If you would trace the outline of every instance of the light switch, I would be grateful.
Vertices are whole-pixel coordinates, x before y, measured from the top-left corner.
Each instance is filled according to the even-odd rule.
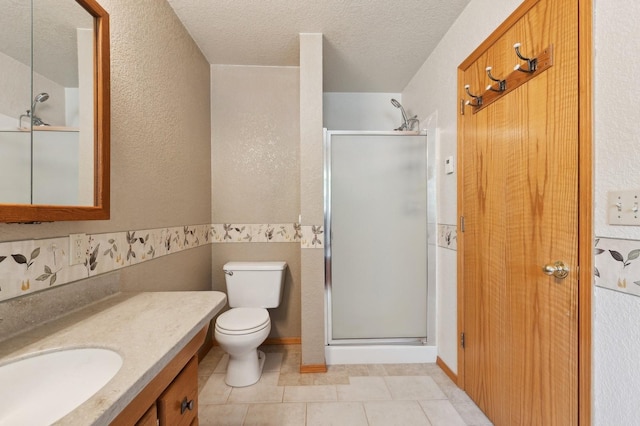
[[[632,225],[640,226],[640,190],[633,190],[629,191],[610,191],[608,194],[608,217],[610,225]]]
[[[448,156],[445,160],[445,173],[448,174],[453,174],[454,172],[453,156]]]

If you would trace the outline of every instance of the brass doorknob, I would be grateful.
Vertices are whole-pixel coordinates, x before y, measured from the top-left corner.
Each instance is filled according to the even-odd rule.
[[[561,261],[557,261],[553,264],[549,264],[545,265],[542,269],[546,275],[553,276],[559,279],[564,279],[568,276],[569,272],[569,268]]]

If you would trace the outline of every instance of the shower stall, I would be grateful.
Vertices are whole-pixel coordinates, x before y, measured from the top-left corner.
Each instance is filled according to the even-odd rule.
[[[435,305],[433,288],[429,286],[429,277],[435,274],[430,237],[435,234],[433,173],[430,164],[427,133],[405,131],[325,131],[325,226],[327,237],[325,246],[326,288],[326,356],[328,364],[404,362],[434,362],[436,356],[433,321]]]

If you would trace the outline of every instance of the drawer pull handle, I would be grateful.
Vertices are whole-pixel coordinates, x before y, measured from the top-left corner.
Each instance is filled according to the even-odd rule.
[[[193,399],[188,401],[186,397],[185,397],[181,403],[181,414],[185,414],[184,413],[187,409],[191,411],[194,407],[194,401]]]

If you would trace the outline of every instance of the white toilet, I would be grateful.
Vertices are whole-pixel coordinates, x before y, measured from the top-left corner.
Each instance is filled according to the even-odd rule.
[[[248,386],[257,382],[261,375],[265,360],[265,354],[257,349],[267,338],[271,329],[271,322],[267,308],[277,308],[282,300],[286,262],[227,262],[223,268],[226,275],[227,296],[230,309],[222,314],[216,319],[214,336],[219,345],[229,356],[225,381],[229,386],[236,387]]]

